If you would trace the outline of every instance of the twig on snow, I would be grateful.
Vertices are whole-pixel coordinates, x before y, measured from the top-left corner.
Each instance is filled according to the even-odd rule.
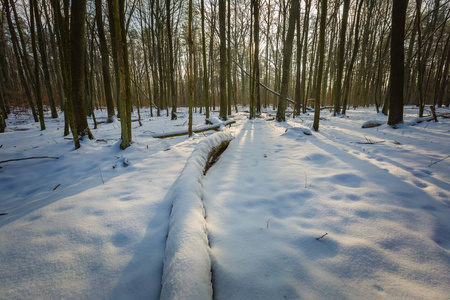
[[[104,186],[104,180],[102,174],[100,166],[99,168],[100,176],[103,184]],[[114,167],[113,166],[113,168],[114,168]]]
[[[269,223],[272,218],[269,218],[266,225],[266,229],[270,228],[269,227]]]
[[[369,139],[365,136],[364,136],[367,141],[368,142],[357,142],[357,144],[376,144],[385,142],[385,140],[380,141],[376,141],[374,142]]]
[[[0,164],[3,163],[15,161],[29,160],[32,159],[59,159],[59,157],[52,157],[44,156],[41,156],[37,157],[32,157],[22,158],[12,159],[0,161]]]
[[[444,158],[437,161],[431,163],[428,167],[430,167],[435,164],[436,164],[444,160],[445,160],[450,157],[450,155],[449,155]]]
[[[320,240],[321,239],[327,235],[327,233],[326,233],[320,237],[316,238],[316,240]]]

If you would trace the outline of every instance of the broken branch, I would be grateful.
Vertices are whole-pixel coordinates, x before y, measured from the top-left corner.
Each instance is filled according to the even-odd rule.
[[[316,238],[316,240],[320,240],[321,239],[327,235],[327,233],[326,233],[320,237]]]
[[[22,158],[12,159],[1,161],[0,160],[0,164],[3,163],[15,161],[29,160],[32,159],[59,159],[59,157],[51,157],[45,156],[41,156],[39,157],[34,157]]]
[[[450,157],[450,155],[449,155],[444,158],[430,164],[428,167],[432,167],[431,166],[440,162],[444,160],[445,160]]]

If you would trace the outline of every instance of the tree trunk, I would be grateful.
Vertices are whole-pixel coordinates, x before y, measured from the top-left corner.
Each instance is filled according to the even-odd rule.
[[[95,0],[96,18],[99,39],[100,45],[100,50],[102,62],[103,84],[105,94],[107,109],[107,113],[108,117],[107,122],[112,122],[115,115],[114,107],[114,103],[111,86],[111,78],[109,64],[109,55],[105,35],[104,23],[102,15],[102,11],[101,0]]]
[[[171,13],[170,8],[171,4],[170,0],[166,0],[166,22],[168,37],[168,42],[169,68],[168,72],[169,77],[168,84],[169,85],[168,92],[168,98],[172,105],[172,110],[171,119],[173,120],[176,116],[177,104],[177,100],[175,88],[174,75],[175,71],[174,70],[173,47],[172,36],[171,21],[171,17],[170,19]]]
[[[256,115],[261,115],[261,101],[259,85],[260,74],[259,53],[259,47],[260,43],[259,30],[260,23],[259,22],[259,8],[260,4],[259,0],[253,0],[252,2],[254,6],[254,42],[255,46],[254,53],[254,64],[253,64],[255,80],[255,84],[254,89],[256,101]]]
[[[422,42],[421,17],[421,11],[422,1],[420,0],[416,0],[416,9],[417,31],[418,38],[417,45],[417,71],[418,69],[417,78],[417,83],[419,103],[419,117],[423,117],[424,108],[423,87],[423,75],[421,65],[422,67],[422,56],[421,58],[422,52],[421,54],[422,46]]]
[[[227,78],[226,73],[227,69],[226,48],[226,17],[225,12],[226,14],[226,5],[225,0],[219,0],[219,29],[220,47],[219,51],[220,53],[220,72],[219,76],[220,92],[220,117],[223,121],[227,121],[227,93],[226,84]]]
[[[295,92],[295,100],[296,102],[294,112],[294,117],[300,115],[301,104],[301,100],[302,96],[301,95],[301,59],[302,53],[303,39],[304,35],[301,35],[300,24],[300,17],[299,17],[296,23],[297,37],[297,48],[296,67],[296,71]]]
[[[355,41],[351,59],[346,73],[344,85],[344,93],[342,109],[342,114],[346,115],[347,104],[350,91],[350,87],[351,79],[352,72],[358,50],[359,44],[359,36],[360,18],[363,1],[364,0],[360,0],[358,8],[357,13],[355,24]]]
[[[309,26],[309,16],[311,4],[311,0],[305,0],[305,13],[303,29],[303,43],[302,66],[302,74],[301,85],[302,105],[302,109],[303,113],[306,113],[307,98],[306,87],[306,81],[307,59],[308,38]]]
[[[3,0],[3,5],[5,12],[11,37],[13,47],[14,55],[15,56],[18,69],[18,73],[23,89],[25,90],[26,98],[30,107],[35,122],[38,122],[39,120],[33,100],[31,91],[28,84],[26,80],[26,76],[24,72],[24,68],[22,66],[21,56],[19,47],[19,43],[15,29],[13,24],[8,0]]]
[[[404,44],[405,26],[406,12],[408,0],[393,0],[392,15],[391,55],[390,84],[390,99],[388,125],[395,125],[403,122],[403,96],[404,74]]]
[[[445,58],[444,68],[443,75],[442,73],[441,79],[438,83],[436,88],[438,89],[436,102],[438,106],[438,107],[442,107],[443,102],[447,85],[449,81],[448,76],[449,72],[450,60],[450,34],[447,38],[446,45],[444,49],[443,56],[443,61]]]
[[[232,100],[232,96],[231,63],[231,0],[226,1],[228,5],[227,12],[227,51],[226,49],[227,55],[226,63],[227,71],[227,115],[231,115]]]
[[[327,4],[327,0],[322,0],[321,15],[320,22],[319,43],[318,47],[319,59],[316,90],[315,93],[315,109],[313,126],[314,130],[319,131],[320,106],[321,98],[320,100],[321,85],[322,75],[324,62],[325,42],[325,28],[326,24]]]
[[[193,13],[192,0],[189,0],[188,24],[188,45],[189,51],[188,49],[189,55],[189,114],[188,133],[191,137],[193,133],[192,129],[193,121],[193,112],[192,112],[194,97],[194,69],[193,62],[194,64],[193,57],[194,53],[192,31],[192,23]]]
[[[34,61],[34,68],[35,86],[35,90],[37,106],[39,115],[40,126],[41,130],[45,130],[45,126],[43,108],[41,89],[40,78],[39,58],[38,55],[36,42],[35,25],[34,11],[33,9],[35,0],[30,0],[30,12],[31,26],[30,26],[32,45],[32,49]]]
[[[62,18],[60,2],[56,0],[52,0],[51,3],[54,13],[55,30],[59,46],[59,52],[61,60],[61,67],[63,75],[63,82],[65,99],[64,104],[64,121],[65,119],[64,135],[69,135],[69,127],[72,134],[75,149],[80,148],[80,143],[75,124],[75,117],[73,112],[72,85],[71,57],[70,36],[69,11],[69,3],[64,1],[63,5],[64,15],[68,17]]]
[[[293,0],[290,9],[288,29],[285,43],[283,49],[283,55],[282,82],[280,96],[278,103],[277,116],[277,122],[284,122],[285,120],[286,100],[288,92],[289,80],[290,80],[291,62],[293,44],[293,40],[295,31],[295,25],[299,17],[299,11],[300,9],[299,0]]]
[[[342,18],[342,22],[340,30],[339,41],[339,47],[337,57],[337,66],[336,81],[334,93],[333,97],[334,103],[334,116],[340,112],[340,107],[341,91],[343,72],[344,65],[345,43],[345,38],[347,27],[347,22],[350,3],[350,0],[344,0],[343,14]]]
[[[52,118],[57,118],[58,116],[56,109],[55,103],[51,86],[51,81],[47,59],[47,55],[46,42],[44,37],[43,28],[42,24],[41,17],[38,7],[37,0],[32,0],[33,5],[33,9],[35,17],[37,33],[39,48],[41,56],[42,66],[43,71],[44,75],[44,80],[48,96],[51,113]]]
[[[77,0],[72,3],[71,8],[70,43],[71,69],[72,76],[71,80],[72,90],[71,88],[72,96],[73,111],[75,117],[76,131],[78,135],[83,136],[87,135],[89,139],[93,139],[93,135],[90,131],[87,121],[85,103],[86,96],[85,93],[85,70],[86,48],[86,29],[85,31],[86,0]]]
[[[207,65],[206,46],[205,25],[205,13],[204,0],[201,0],[201,18],[202,40],[202,49],[203,77],[203,96],[205,108],[206,118],[210,118],[209,97],[209,89],[208,72]]]
[[[130,77],[128,63],[128,52],[126,40],[126,36],[124,22],[124,0],[108,0],[109,13],[110,19],[110,27],[112,43],[114,65],[116,77],[116,89],[117,89],[119,113],[121,120],[121,137],[122,141],[120,145],[121,149],[126,149],[131,143],[131,100]]]

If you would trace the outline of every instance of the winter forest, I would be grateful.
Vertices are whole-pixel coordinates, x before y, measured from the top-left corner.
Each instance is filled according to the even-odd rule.
[[[439,0],[0,0],[0,275],[0,299],[449,299],[450,289],[450,0]]]

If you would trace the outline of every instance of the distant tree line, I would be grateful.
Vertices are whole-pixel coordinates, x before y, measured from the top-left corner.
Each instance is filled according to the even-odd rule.
[[[176,116],[177,107],[186,106],[209,117],[209,112],[220,108],[220,117],[225,120],[239,105],[248,105],[251,119],[258,116],[264,108],[278,109],[277,119],[284,122],[286,106],[293,105],[295,117],[312,106],[316,108],[314,128],[318,129],[320,106],[332,106],[335,115],[345,114],[348,107],[375,105],[377,111],[389,115],[390,125],[403,121],[403,104],[417,104],[419,117],[423,115],[425,105],[448,106],[450,102],[449,79],[450,49],[450,0],[401,0],[387,1],[365,0],[188,0],[0,0],[0,131],[5,131],[5,120],[14,106],[30,107],[34,119],[45,130],[44,113],[47,109],[55,119],[61,111],[65,116],[65,135],[72,133],[76,148],[80,137],[93,137],[87,122],[88,115],[95,120],[94,109],[106,108],[109,123],[117,116],[121,121],[123,150],[131,144],[131,112],[144,106],[150,107],[150,114]]]

